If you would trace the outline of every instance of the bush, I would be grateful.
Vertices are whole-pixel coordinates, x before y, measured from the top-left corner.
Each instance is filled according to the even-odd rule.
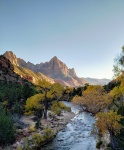
[[[53,113],[49,112],[48,115],[49,118],[53,120],[57,119],[56,118],[56,115]]]
[[[29,127],[29,132],[34,132],[35,131],[35,127],[33,125]]]
[[[3,109],[3,108],[0,104],[0,144],[7,144],[13,141],[14,140],[14,136],[15,132],[13,120],[10,114],[7,113],[5,109]]]
[[[99,149],[100,149],[100,145],[101,146],[103,142],[102,141],[98,141],[96,145],[96,148]]]
[[[41,144],[42,140],[41,135],[37,133],[35,133],[32,138],[33,139],[33,143],[36,145],[37,145]]]
[[[55,101],[52,103],[51,109],[56,115],[60,115],[61,114],[61,110],[71,111],[71,108],[66,106],[63,102],[59,102]]]
[[[35,124],[35,128],[38,129],[39,129],[40,125],[41,127],[40,119],[38,117],[37,120]]]
[[[32,141],[33,139],[33,143],[35,144],[35,146],[41,147],[39,146],[43,145],[52,139],[53,139],[54,135],[52,130],[50,128],[46,128],[45,130],[44,128],[44,135],[41,135],[38,133],[33,134]]]
[[[59,102],[59,107],[62,109],[70,112],[71,110],[71,108],[67,106],[62,102]]]
[[[47,141],[48,138],[48,140],[54,137],[53,131],[49,128],[45,128],[47,129],[44,129],[44,137]]]

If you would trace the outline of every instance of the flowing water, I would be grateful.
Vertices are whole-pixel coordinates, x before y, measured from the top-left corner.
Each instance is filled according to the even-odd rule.
[[[64,102],[67,106],[71,107],[71,111],[75,113],[77,115],[70,121],[71,122],[67,124],[66,128],[59,132],[53,141],[45,146],[44,148],[41,148],[41,150],[95,150],[96,144],[96,137],[93,133],[92,135],[91,132],[93,128],[93,124],[95,123],[95,119],[94,118],[90,113],[84,112],[79,113],[80,109],[79,107],[74,106],[69,102]]]

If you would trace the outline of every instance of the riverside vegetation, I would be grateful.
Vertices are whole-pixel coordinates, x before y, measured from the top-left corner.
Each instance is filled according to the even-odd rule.
[[[90,112],[96,117],[96,124],[97,128],[96,131],[99,137],[99,140],[96,146],[97,149],[103,148],[107,150],[115,149],[123,150],[124,148],[124,96],[123,98],[124,90],[124,46],[121,53],[117,58],[114,66],[115,78],[108,84],[104,86],[95,85],[91,85],[85,84],[85,86],[76,88],[64,87],[58,83],[51,84],[44,80],[36,85],[30,84],[29,82],[25,82],[22,84],[4,80],[5,81],[0,81],[0,138],[0,144],[2,148],[5,148],[7,145],[11,147],[16,141],[17,145],[14,145],[14,148],[20,150],[25,149],[23,150],[37,149],[53,139],[55,135],[54,129],[47,126],[43,126],[42,121],[43,119],[47,120],[51,117],[51,120],[56,120],[58,115],[59,117],[63,111],[70,111],[70,108],[65,106],[61,101],[62,100],[72,101],[75,104],[81,106],[82,110]],[[32,116],[35,123],[31,126],[20,120],[21,117],[26,116]],[[106,135],[110,135],[110,143],[106,144],[102,137]],[[17,142],[21,139],[24,139],[20,146]],[[49,116],[47,115],[49,111]]]
[[[77,96],[77,94],[73,99],[73,103],[80,105],[83,110],[90,112],[96,117],[96,125],[98,129],[99,140],[96,146],[96,148],[100,149],[101,148],[109,150],[113,149],[114,150],[124,150],[124,142],[123,144],[124,138],[124,90],[124,47],[122,47],[122,50],[119,56],[117,56],[114,67],[115,79],[111,81],[108,85],[102,86],[96,86],[88,85],[86,89],[82,91],[82,95],[81,96]],[[102,137],[108,134],[109,134],[110,138],[110,143],[106,144]]]
[[[48,109],[51,113],[50,117],[55,119],[55,115],[60,115],[62,110],[70,111],[70,108],[66,107],[60,100],[61,100],[67,95],[66,90],[65,88],[58,83],[52,84],[49,83],[45,81],[41,84],[43,86],[35,86],[31,84],[31,85],[27,83],[23,85],[11,82],[4,81],[0,81],[0,134],[0,145],[4,147],[9,144],[11,144],[17,141],[17,140],[20,135],[22,136],[21,139],[24,136],[21,129],[25,128],[27,126],[24,122],[20,121],[21,116],[29,115],[27,116],[33,115],[35,120],[35,126],[32,126],[28,127],[28,132],[33,133],[32,135],[32,139],[30,141],[32,140],[32,149],[36,149],[47,142],[53,139],[54,135],[53,130],[47,127],[42,128],[41,125],[41,120],[42,118],[47,119]],[[28,138],[27,137],[24,141],[23,146],[15,146],[15,148],[26,149],[31,149]],[[43,133],[43,134],[38,133],[40,129],[40,132],[42,129]]]

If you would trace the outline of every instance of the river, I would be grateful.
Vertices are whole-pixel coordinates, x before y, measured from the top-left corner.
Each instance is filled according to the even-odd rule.
[[[48,144],[43,148],[40,149],[43,150],[95,150],[96,148],[96,137],[93,133],[92,135],[91,133],[93,126],[94,122],[95,124],[95,120],[94,118],[90,113],[84,112],[79,113],[80,109],[79,107],[75,106],[74,106],[69,102],[64,102],[67,106],[71,107],[71,111],[75,113],[77,115],[70,121],[71,122],[67,124],[66,128],[59,132],[53,141]]]

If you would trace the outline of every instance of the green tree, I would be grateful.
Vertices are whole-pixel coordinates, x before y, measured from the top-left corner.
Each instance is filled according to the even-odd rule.
[[[115,65],[113,66],[114,68],[113,69],[115,77],[119,76],[120,74],[124,72],[124,47],[123,45],[121,53],[115,58]]]
[[[58,83],[55,83],[49,87],[42,87],[43,92],[44,96],[43,100],[44,108],[44,119],[47,119],[47,111],[50,106],[51,106],[52,100],[57,100],[58,102],[61,98],[64,90],[63,86]]]
[[[13,141],[14,140],[14,136],[15,132],[13,120],[10,114],[6,112],[5,108],[4,110],[1,104],[0,106],[0,144],[7,144]]]
[[[120,138],[119,133],[120,135],[120,131],[121,133],[123,128],[124,130],[124,126],[121,124],[121,120],[124,119],[124,117],[120,115],[119,115],[115,112],[112,111],[108,112],[101,113],[103,112],[101,112],[96,115],[97,120],[96,125],[98,127],[99,131],[99,133],[103,135],[107,133],[111,134],[110,135],[110,141],[113,148],[114,149],[121,149],[117,146],[121,144],[123,144],[124,147],[124,145],[122,141],[121,140],[124,138]],[[118,140],[120,141],[119,144],[118,144]],[[124,136],[124,131],[123,134]]]
[[[113,88],[114,89],[110,91],[110,94],[113,100],[113,104],[117,107],[117,110],[119,106],[123,103],[124,95],[124,82],[121,82],[120,86],[117,86]]]
[[[37,92],[36,88],[28,83],[24,84],[24,85],[22,89],[22,93],[24,98],[27,99],[27,98],[32,96],[33,95],[37,93]]]

